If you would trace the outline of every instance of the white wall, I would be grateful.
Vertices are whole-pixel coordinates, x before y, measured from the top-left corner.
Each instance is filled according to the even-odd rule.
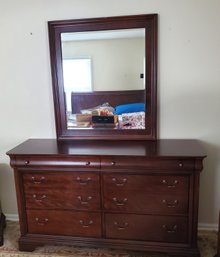
[[[217,215],[220,204],[220,131],[220,103],[219,99],[220,93],[220,35],[219,31],[220,19],[220,0],[214,0],[119,0],[61,0],[40,0],[36,1],[24,0],[0,0],[0,22],[1,26],[0,57],[1,74],[0,79],[0,115],[1,119],[0,132],[0,191],[3,211],[7,214],[16,214],[17,210],[13,177],[13,173],[9,165],[9,158],[5,155],[6,151],[28,138],[52,138],[56,137],[53,107],[47,27],[47,21],[52,20],[137,14],[152,13],[159,13],[159,45],[158,68],[158,114],[159,138],[196,138],[202,141],[208,156],[204,163],[204,170],[201,176],[199,223],[217,224]]]

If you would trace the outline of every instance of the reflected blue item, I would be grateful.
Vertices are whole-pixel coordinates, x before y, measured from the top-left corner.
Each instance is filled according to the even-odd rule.
[[[119,115],[125,113],[141,112],[145,112],[145,104],[143,103],[133,103],[131,104],[127,104],[119,105],[115,107],[115,111],[114,113],[115,115]]]

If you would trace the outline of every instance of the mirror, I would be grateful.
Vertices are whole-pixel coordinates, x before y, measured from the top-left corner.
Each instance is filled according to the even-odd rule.
[[[50,46],[54,100],[57,134],[57,139],[107,139],[116,140],[156,139],[156,101],[157,27],[157,14],[141,15],[86,19],[63,21],[48,21]]]

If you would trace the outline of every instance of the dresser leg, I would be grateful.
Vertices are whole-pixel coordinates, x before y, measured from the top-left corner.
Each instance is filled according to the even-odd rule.
[[[21,237],[18,242],[19,250],[20,251],[30,252],[34,251],[36,247],[42,246],[44,244],[40,244],[35,242],[28,242],[25,240],[26,241],[22,241],[23,238]]]
[[[37,245],[27,244],[22,244],[24,243],[20,244],[19,242],[19,251],[31,252],[35,250],[36,246]]]
[[[6,228],[5,216],[2,212],[0,218],[0,246],[2,246],[4,241],[3,235],[4,231],[5,226]]]

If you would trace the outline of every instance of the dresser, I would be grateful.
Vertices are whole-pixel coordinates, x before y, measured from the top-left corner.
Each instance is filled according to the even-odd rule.
[[[65,244],[79,246],[116,248],[131,250],[165,252],[173,256],[200,256],[197,246],[197,234],[199,187],[199,176],[202,169],[202,162],[205,155],[199,142],[192,140],[121,141],[69,141],[59,142],[55,139],[29,139],[7,153],[10,157],[10,162],[14,170],[21,235],[19,241],[19,249],[23,251],[33,251],[35,247],[47,244]]]

